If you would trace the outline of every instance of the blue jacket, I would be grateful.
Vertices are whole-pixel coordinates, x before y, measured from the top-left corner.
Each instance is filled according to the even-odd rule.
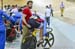
[[[15,21],[16,23],[19,18],[19,21],[20,28],[22,31],[22,12],[17,12],[13,13],[15,15],[12,15],[12,16]]]
[[[0,11],[0,49],[4,49],[5,45],[6,37],[6,30],[3,18],[3,16],[8,20],[12,21],[10,22],[15,22],[14,19],[13,19],[3,11],[1,9]]]

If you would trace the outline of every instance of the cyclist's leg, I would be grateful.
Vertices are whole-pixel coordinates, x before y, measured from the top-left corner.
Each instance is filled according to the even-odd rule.
[[[43,40],[43,28],[40,28],[40,40]]]
[[[39,36],[40,34],[40,39],[37,43],[37,47],[39,47],[39,45],[43,43],[43,29],[44,31],[43,26],[44,26],[42,22],[39,28],[40,29],[40,33]]]
[[[39,28],[40,30],[40,42],[43,42],[43,23],[42,22]]]

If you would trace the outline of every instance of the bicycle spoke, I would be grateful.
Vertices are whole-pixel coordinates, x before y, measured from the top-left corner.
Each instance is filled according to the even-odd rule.
[[[53,40],[53,38],[50,38],[49,41]]]

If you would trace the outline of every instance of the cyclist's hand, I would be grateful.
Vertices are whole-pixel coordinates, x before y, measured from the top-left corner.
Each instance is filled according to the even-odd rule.
[[[27,26],[28,28],[32,28],[31,27],[28,23]]]

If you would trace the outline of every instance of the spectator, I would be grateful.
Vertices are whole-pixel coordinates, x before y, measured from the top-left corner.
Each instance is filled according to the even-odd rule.
[[[53,16],[53,9],[51,4],[50,3],[49,8],[51,12],[51,16]]]
[[[6,12],[7,10],[7,5],[4,5],[3,11]]]
[[[6,19],[11,21],[11,19],[14,23],[14,20],[13,19],[8,16],[10,15],[7,15],[4,11],[0,10],[0,49],[4,49],[5,47],[6,35],[6,29],[5,24],[2,17],[3,15]]]
[[[7,14],[11,15],[10,14],[11,12],[11,6],[9,4],[7,7]]]
[[[50,25],[50,22],[51,10],[47,5],[46,7],[45,16],[48,26]]]
[[[60,6],[61,16],[63,16],[64,12],[64,7],[65,7],[63,2],[61,2]]]
[[[18,25],[17,34],[18,38],[20,36],[22,29],[22,10],[20,9],[18,9],[18,12],[13,13],[12,16],[14,19],[16,23],[14,24]]]
[[[12,5],[12,8],[11,13],[13,13],[18,12],[18,8],[17,5]]]

